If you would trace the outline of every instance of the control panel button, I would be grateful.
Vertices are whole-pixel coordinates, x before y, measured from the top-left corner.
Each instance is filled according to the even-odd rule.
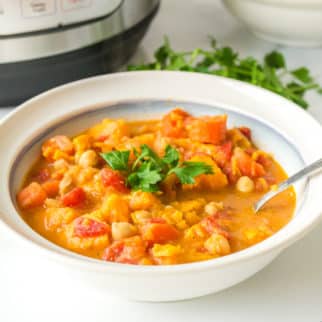
[[[92,0],[61,0],[62,2],[62,9],[65,11],[69,11],[77,9],[82,8],[90,7],[92,4]]]
[[[42,16],[51,15],[55,14],[56,10],[56,0],[22,0],[21,4],[22,6],[22,16],[26,18],[29,18]]]

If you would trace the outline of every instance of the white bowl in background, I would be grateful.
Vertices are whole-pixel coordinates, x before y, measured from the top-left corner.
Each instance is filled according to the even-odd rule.
[[[76,134],[103,117],[123,117],[140,119],[156,117],[178,104],[196,114],[214,114],[224,112],[228,114],[230,125],[247,125],[252,127],[256,143],[268,151],[272,151],[289,174],[294,172],[304,165],[320,158],[322,149],[322,128],[310,115],[291,102],[270,92],[241,82],[215,76],[180,72],[129,72],[96,77],[62,86],[29,100],[0,122],[1,147],[0,152],[0,229],[4,233],[11,233],[20,240],[25,252],[30,251],[30,261],[51,260],[54,274],[68,274],[76,279],[109,292],[137,300],[152,301],[171,301],[192,298],[219,291],[240,282],[256,273],[268,264],[283,250],[310,230],[319,221],[322,208],[320,193],[322,189],[322,177],[314,177],[308,182],[303,182],[295,186],[298,198],[295,217],[291,222],[273,236],[258,244],[242,251],[220,258],[196,263],[168,266],[139,266],[106,262],[82,256],[64,249],[46,240],[31,229],[18,214],[15,203],[15,196],[24,174],[39,153],[41,141],[45,138],[56,133]],[[64,270],[55,270],[59,264]]]
[[[285,45],[301,47],[316,47],[322,45],[322,0],[222,0],[230,12],[235,16],[253,33],[257,36],[266,40]]]

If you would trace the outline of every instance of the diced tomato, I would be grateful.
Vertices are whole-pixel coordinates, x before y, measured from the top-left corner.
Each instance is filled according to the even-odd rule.
[[[52,178],[56,180],[60,180],[64,177],[64,173],[62,172],[57,172],[52,174]]]
[[[103,255],[103,259],[107,261],[117,261],[117,260],[120,256],[123,250],[125,245],[124,241],[116,241],[110,246],[106,248]]]
[[[139,260],[129,258],[121,256],[121,257],[118,258],[116,262],[120,263],[125,264],[137,265],[139,262]]]
[[[239,148],[236,148],[234,151],[234,155],[236,159],[237,163],[237,165],[242,174],[245,175],[250,176],[251,174],[251,169],[253,160],[252,159],[246,152]]]
[[[130,191],[129,190],[126,186],[124,177],[119,173],[118,172],[111,169],[105,168],[103,168],[101,172],[101,178],[104,186],[113,188],[118,191],[122,193],[127,193]]]
[[[206,248],[203,246],[201,246],[197,248],[197,251],[201,253],[207,253],[208,252]]]
[[[258,192],[263,192],[268,190],[269,186],[267,181],[263,178],[258,178],[257,180],[256,178],[255,185],[255,190]]]
[[[264,175],[265,175],[266,172],[262,165],[254,161],[252,164],[251,172],[251,176],[254,177],[260,177]]]
[[[97,141],[102,142],[103,142],[109,138],[109,135],[100,135],[97,139]]]
[[[20,207],[25,209],[42,206],[44,202],[47,197],[46,191],[42,188],[40,184],[35,182],[33,182],[30,184],[21,191],[19,193],[17,197],[17,200]]]
[[[270,185],[272,185],[277,183],[277,181],[276,177],[275,177],[271,174],[267,174],[262,178]]]
[[[271,158],[268,156],[264,155],[260,154],[262,155],[259,155],[256,161],[260,164],[265,168],[267,168],[271,166],[273,162]]]
[[[190,115],[186,112],[180,109],[174,109],[169,113],[164,116],[161,122],[161,131],[164,136],[169,137],[177,138],[184,137],[186,136],[185,123],[185,121]]]
[[[245,147],[247,148],[243,148],[244,152],[248,154],[248,155],[252,155],[255,151],[256,152],[257,149],[254,147]]]
[[[57,180],[50,180],[48,181],[47,181],[42,184],[42,188],[46,191],[48,197],[53,197],[57,195],[59,190],[59,181]]]
[[[234,149],[234,155],[236,159],[237,163],[237,165],[242,175],[245,175],[253,178],[262,176],[266,173],[262,165],[253,160],[250,155],[249,156],[246,152],[239,148]]]
[[[96,237],[110,233],[110,227],[106,223],[86,217],[79,217],[75,219],[73,223],[74,227],[74,235],[78,237],[84,238],[91,237]]]
[[[207,116],[199,118],[190,118],[187,122],[188,135],[192,140],[197,141],[204,143],[209,143],[217,145],[221,144],[225,140],[226,136],[227,128],[227,115],[220,115],[211,117]]]
[[[233,145],[231,141],[229,141],[220,146],[221,151],[224,153],[226,160],[230,160],[232,155],[232,149]]]
[[[50,172],[48,168],[44,168],[40,170],[36,176],[36,179],[39,183],[43,183],[47,181],[47,179],[48,181],[51,175]]]
[[[231,183],[232,184],[237,182],[238,178],[238,176],[233,174],[231,162],[227,163],[223,168],[223,171],[226,175],[228,179],[229,183]]]
[[[248,140],[251,140],[251,129],[247,127],[240,127],[239,129],[242,134],[247,137]]]
[[[215,232],[222,235],[227,238],[229,238],[229,233],[224,229],[220,226],[219,221],[220,219],[229,217],[225,211],[218,211],[215,215],[211,215],[204,218],[200,223],[203,228],[210,234],[214,233]]]
[[[232,156],[232,149],[233,145],[231,141],[227,141],[227,142],[219,146],[218,145],[218,150],[216,154],[214,156],[215,160],[219,166],[224,167],[227,162],[229,162]]]
[[[156,218],[151,218],[149,221],[149,223],[163,223],[161,224],[167,223],[165,219],[161,218],[160,218],[154,217]]]
[[[146,243],[138,236],[133,236],[135,237],[128,238],[121,241],[116,241],[110,246],[106,248],[103,255],[103,259],[107,261],[112,261],[120,263],[134,264],[138,264],[141,259],[146,255]]]
[[[214,215],[210,215],[210,216],[205,217],[200,223],[203,228],[209,233],[212,233],[217,226],[217,222],[218,218]]]
[[[86,194],[84,190],[80,187],[76,187],[64,195],[63,195],[61,200],[64,206],[69,207],[76,207],[82,205],[83,203],[86,199]]]
[[[178,239],[179,235],[179,231],[174,227],[171,225],[167,223],[151,223],[144,225],[142,228],[142,238],[147,241],[151,243],[165,243],[165,242]]]

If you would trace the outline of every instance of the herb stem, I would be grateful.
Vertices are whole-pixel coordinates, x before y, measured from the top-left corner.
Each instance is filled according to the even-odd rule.
[[[309,71],[306,67],[301,67],[291,71],[287,69],[284,57],[280,52],[274,51],[264,56],[263,62],[259,61],[253,57],[239,58],[239,54],[229,47],[218,47],[215,39],[210,37],[210,43],[211,49],[207,50],[201,48],[197,48],[191,51],[185,51],[177,52],[170,47],[169,39],[165,38],[164,44],[155,51],[155,61],[151,63],[139,65],[129,66],[129,70],[172,70],[196,72],[224,76],[253,84],[269,90],[287,98],[304,108],[307,108],[308,104],[303,97],[306,92],[310,90],[315,90],[322,95],[322,89],[314,80]]]

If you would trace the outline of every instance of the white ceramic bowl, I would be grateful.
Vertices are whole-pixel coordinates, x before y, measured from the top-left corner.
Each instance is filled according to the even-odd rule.
[[[286,45],[302,47],[314,47],[322,45],[322,0],[223,0],[227,8],[242,22],[257,36],[266,40]]]
[[[33,231],[20,217],[15,207],[15,195],[24,174],[35,159],[43,139],[55,133],[76,134],[101,118],[120,116],[139,119],[148,118],[159,115],[179,104],[196,114],[228,113],[231,125],[247,125],[252,127],[256,143],[265,149],[274,152],[276,157],[290,174],[305,164],[313,161],[321,156],[322,146],[322,129],[316,121],[296,105],[270,92],[236,81],[214,76],[179,72],[130,72],[98,77],[76,82],[47,92],[26,102],[0,123],[1,148],[0,153],[0,228],[21,240],[24,252],[30,251],[30,261],[50,259],[53,267],[60,265],[64,267],[64,272],[87,283],[113,293],[137,300],[154,301],[169,301],[187,299],[219,291],[235,284],[251,276],[272,261],[280,252],[305,234],[317,223],[322,209],[320,193],[322,189],[322,177],[316,177],[308,182],[303,182],[296,186],[298,200],[295,218],[279,232],[259,244],[242,251],[217,259],[189,264],[169,266],[139,266],[113,263],[96,260],[78,255],[54,245]]]

